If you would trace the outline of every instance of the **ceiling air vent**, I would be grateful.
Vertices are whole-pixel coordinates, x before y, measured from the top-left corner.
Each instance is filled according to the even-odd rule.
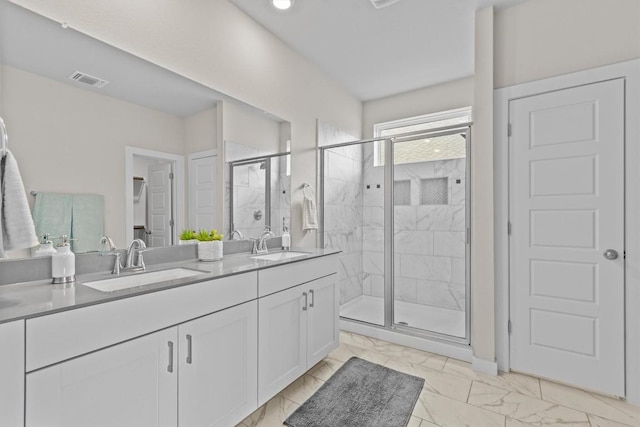
[[[371,0],[372,4],[377,8],[382,8],[388,6],[389,6],[395,3],[400,0]]]
[[[108,84],[109,82],[96,77],[79,71],[75,71],[74,73],[69,76],[69,79],[85,84],[98,88],[101,88]]]

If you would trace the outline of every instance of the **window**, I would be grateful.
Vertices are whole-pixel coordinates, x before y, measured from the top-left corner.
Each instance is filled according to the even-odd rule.
[[[464,137],[455,134],[440,137],[416,139],[415,141],[407,141],[394,147],[394,164],[401,164],[466,157],[466,141]],[[471,122],[471,106],[459,109],[452,110],[410,118],[381,123],[374,125],[374,137],[384,137],[438,128]],[[380,141],[374,141],[374,166],[384,166],[384,143]]]

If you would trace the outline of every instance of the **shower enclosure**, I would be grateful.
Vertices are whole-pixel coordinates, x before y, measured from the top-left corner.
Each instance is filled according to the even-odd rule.
[[[342,318],[417,335],[427,335],[463,343],[469,343],[469,237],[469,176],[470,124],[462,123],[398,134],[381,133],[381,138],[320,147],[320,212],[323,226],[320,245],[326,248],[340,249],[340,314]]]
[[[236,230],[246,237],[259,237],[267,226],[278,236],[282,234],[283,219],[289,226],[290,218],[290,177],[288,173],[289,153],[278,153],[228,162],[229,168],[228,190],[229,210],[228,224],[226,228],[228,237],[231,237],[232,231]]]

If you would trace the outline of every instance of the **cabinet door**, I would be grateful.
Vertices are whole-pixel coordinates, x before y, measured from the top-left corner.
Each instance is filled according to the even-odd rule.
[[[24,425],[24,375],[25,371],[24,366],[24,321],[16,321],[10,323],[0,324],[0,343],[2,343],[2,351],[0,351],[0,426],[20,426]]]
[[[238,423],[257,408],[257,301],[253,301],[215,313],[179,326],[180,345],[179,352],[180,365],[179,394],[179,425],[184,427],[215,426],[230,426]]]
[[[308,293],[306,299],[302,292],[307,292],[301,285],[293,288],[259,299],[259,312],[258,385],[258,406],[263,404],[306,371],[306,320]]]
[[[172,328],[136,339],[27,374],[26,385],[26,426],[70,427],[157,426],[177,426],[177,420],[177,328]]]
[[[310,368],[320,361],[338,346],[339,342],[338,305],[336,279],[336,274],[315,280],[305,285],[308,289],[309,295],[309,299],[307,335],[307,369]]]

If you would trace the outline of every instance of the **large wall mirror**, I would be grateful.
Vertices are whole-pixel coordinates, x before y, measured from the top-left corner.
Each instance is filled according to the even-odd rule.
[[[69,223],[59,206],[82,206],[84,217],[99,218],[100,210],[105,219],[88,223],[70,220],[76,227],[69,234],[78,233],[77,252],[100,250],[100,236],[109,235],[121,249],[134,238],[144,238],[150,247],[175,244],[182,228],[215,228],[229,232],[228,179],[229,162],[249,157],[279,153],[290,144],[290,126],[288,122],[86,35],[5,0],[0,0],[0,111],[9,132],[9,148],[17,160],[34,214],[38,233],[60,234]],[[11,257],[29,255],[22,252]]]

